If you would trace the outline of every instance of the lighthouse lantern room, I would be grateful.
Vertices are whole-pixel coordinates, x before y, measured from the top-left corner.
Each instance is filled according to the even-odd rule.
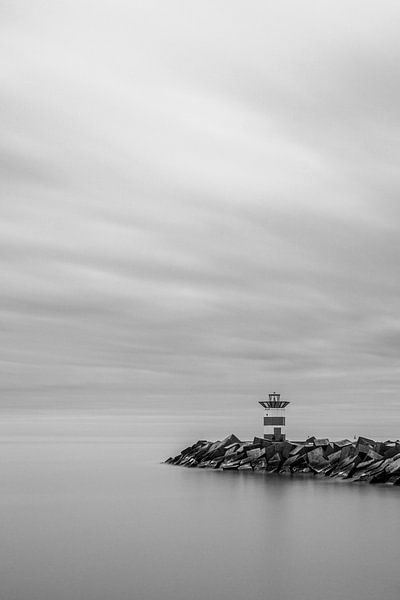
[[[280,394],[274,392],[268,395],[269,399],[265,401],[260,401],[259,404],[262,405],[265,410],[264,415],[264,438],[273,441],[282,441],[286,439],[286,423],[285,410],[289,403],[288,401],[282,401],[280,398]]]

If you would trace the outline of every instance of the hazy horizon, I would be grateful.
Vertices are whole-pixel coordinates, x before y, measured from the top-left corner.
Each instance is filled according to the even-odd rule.
[[[275,389],[291,402],[287,434],[371,435],[400,438],[399,385],[400,312],[399,247],[400,232],[399,121],[400,5],[396,2],[220,2],[184,3],[65,0],[56,3],[16,1],[0,7],[2,54],[1,120],[1,326],[0,421],[5,432],[8,423],[38,423],[41,414],[74,414],[130,415],[133,431],[182,432],[184,428],[198,437],[224,433],[261,433],[262,409],[256,403]]]

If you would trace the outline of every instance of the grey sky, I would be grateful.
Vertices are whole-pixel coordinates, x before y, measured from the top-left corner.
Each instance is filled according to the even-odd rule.
[[[144,414],[163,413],[248,416],[259,413],[255,402],[274,387],[292,401],[296,422],[322,430],[340,430],[344,411],[351,427],[359,425],[373,432],[383,410],[382,435],[399,433],[400,334],[399,207],[400,6],[398,2],[253,2],[211,1],[194,2],[70,1],[60,2],[2,2],[0,21],[1,111],[0,115],[1,231],[1,402],[4,409],[61,406],[135,407]]]

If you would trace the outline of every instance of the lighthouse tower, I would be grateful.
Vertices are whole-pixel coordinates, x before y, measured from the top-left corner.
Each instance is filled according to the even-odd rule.
[[[288,401],[282,401],[280,398],[280,394],[274,393],[269,394],[269,400],[258,402],[265,408],[264,417],[264,438],[273,441],[283,441],[286,437],[286,433],[285,410],[289,403]]]

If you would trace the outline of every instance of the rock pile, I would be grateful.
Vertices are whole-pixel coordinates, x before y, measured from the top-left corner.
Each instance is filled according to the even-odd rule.
[[[329,477],[347,479],[354,481],[400,485],[400,441],[379,442],[360,436],[355,443],[346,439],[332,442],[327,439],[310,438],[303,442],[293,442],[287,441],[275,442],[256,437],[251,441],[241,441],[233,434],[220,441],[212,442],[200,439],[196,444],[185,449],[175,458],[170,457],[165,462],[171,464],[192,467],[231,470],[246,470],[285,473],[311,473]]]

